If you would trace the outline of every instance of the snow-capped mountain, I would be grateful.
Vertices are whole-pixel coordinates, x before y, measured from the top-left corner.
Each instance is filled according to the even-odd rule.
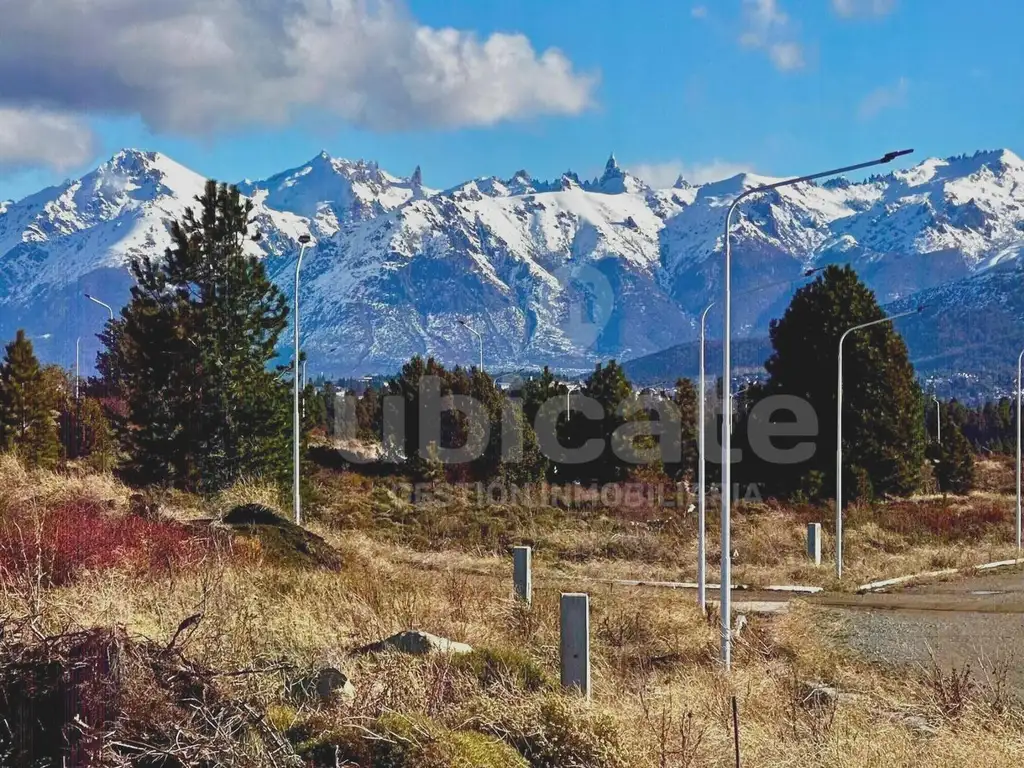
[[[288,170],[261,181],[246,180],[238,185],[241,192],[271,209],[289,212],[310,220],[317,231],[329,235],[338,232],[342,225],[353,220],[365,220],[393,210],[410,200],[430,196],[435,191],[423,187],[421,170],[418,166],[409,178],[399,178],[380,169],[376,163],[332,158],[324,151],[302,167]]]
[[[253,201],[263,240],[256,246],[278,284],[291,294],[299,236],[310,232],[316,240],[302,267],[303,337],[313,370],[338,374],[392,371],[413,353],[434,354],[449,362],[474,362],[477,340],[459,321],[484,334],[487,367],[589,367],[596,359],[637,357],[694,340],[701,309],[719,298],[724,212],[737,193],[772,180],[749,173],[698,186],[681,179],[670,189],[653,189],[609,159],[600,177],[586,181],[570,171],[553,181],[540,181],[522,169],[507,179],[483,177],[440,191],[424,187],[419,168],[408,178],[389,174],[371,162],[334,159],[324,153],[297,168],[239,186]],[[779,314],[807,267],[850,262],[885,302],[912,302],[924,297],[943,328],[970,326],[977,312],[1009,334],[1024,316],[1024,298],[1015,269],[1024,245],[1024,162],[1007,149],[921,163],[862,181],[839,179],[822,184],[805,183],[752,197],[737,210],[733,231],[734,326],[742,335],[762,336],[769,318]],[[79,335],[84,361],[92,361],[103,312],[81,299],[87,291],[117,306],[126,299],[130,279],[124,267],[133,253],[161,253],[167,243],[166,227],[201,191],[205,179],[160,154],[125,150],[87,175],[16,202],[0,203],[0,335],[7,337],[23,326],[36,338],[42,355],[68,363]],[[924,322],[910,344],[930,351],[923,358],[942,357],[943,334],[927,338]],[[710,336],[719,335],[721,317],[711,311]]]

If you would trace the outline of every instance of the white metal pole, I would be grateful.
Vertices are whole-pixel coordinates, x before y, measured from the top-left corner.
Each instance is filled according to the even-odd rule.
[[[75,373],[75,385],[74,390],[76,403],[79,399],[80,366],[80,336],[76,340],[76,350]]]
[[[722,521],[721,544],[722,559],[721,594],[721,657],[727,671],[731,665],[731,561],[730,538],[731,511],[730,507],[731,411],[731,385],[730,368],[731,326],[730,321],[731,299],[731,255],[730,234],[732,214],[740,202],[751,195],[777,188],[890,162],[900,156],[908,154],[914,150],[891,151],[879,159],[822,172],[785,180],[745,190],[734,199],[727,210],[724,233],[724,252],[723,293],[724,297],[723,348],[723,397],[722,450],[721,517]]]
[[[837,403],[836,499],[835,522],[836,573],[838,578],[842,579],[843,557],[842,481],[842,399],[843,367],[843,344],[847,336],[852,332],[883,323],[890,322],[896,319],[921,312],[923,306],[916,309],[855,326],[842,333],[839,343],[838,358]]]
[[[293,496],[294,518],[296,525],[302,525],[300,478],[300,396],[299,390],[300,378],[299,374],[300,346],[300,314],[299,301],[300,273],[303,256],[310,239],[307,234],[300,238],[300,251],[296,266],[294,293],[294,353],[293,376]]]
[[[1016,537],[1017,558],[1021,558],[1022,538],[1022,506],[1021,483],[1021,391],[1022,384],[1021,380],[1022,362],[1024,355],[1023,349],[1018,357],[1016,405],[1016,515],[1015,523]]]
[[[936,406],[936,439],[938,444],[941,445],[941,407],[940,402],[937,397],[933,395],[932,398]]]
[[[713,301],[703,310],[700,321],[699,381],[698,392],[698,560],[697,564],[698,604],[702,613],[706,613],[706,518],[705,439],[705,410],[706,388],[705,358],[706,319],[708,313],[714,305]]]
[[[482,334],[471,326],[464,320],[460,319],[458,322],[478,338],[479,346],[479,368],[481,372],[484,372],[483,363],[483,345]]]

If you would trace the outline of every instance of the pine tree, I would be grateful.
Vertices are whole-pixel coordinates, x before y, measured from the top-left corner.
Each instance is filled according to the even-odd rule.
[[[843,397],[843,441],[844,481],[864,486],[867,477],[871,485],[856,491],[861,495],[906,495],[918,488],[924,455],[924,420],[922,396],[903,340],[891,323],[881,323],[848,335],[844,344]],[[798,290],[781,320],[771,321],[770,336],[774,351],[765,366],[770,376],[764,393],[794,395],[809,402],[817,415],[818,430],[816,454],[806,463],[771,468],[776,489],[788,494],[799,490],[803,477],[821,477],[821,492],[833,493],[835,485],[836,405],[836,366],[840,336],[852,327],[886,317],[875,298],[850,267],[830,266],[812,283]]]
[[[677,473],[694,478],[697,472],[698,458],[697,428],[698,412],[697,388],[692,380],[684,378],[679,378],[676,383],[673,401],[680,413],[681,427],[680,433],[672,439],[680,440],[680,451],[681,459]]]
[[[940,492],[967,495],[974,488],[974,458],[970,445],[948,408],[941,422],[941,443],[936,446],[937,461],[934,468]]]
[[[6,450],[14,450],[29,466],[50,468],[56,464],[60,450],[52,393],[48,388],[31,343],[23,330],[17,330],[16,339],[6,346],[6,354],[0,366],[0,444]]]
[[[562,479],[582,479],[609,482],[622,479],[626,473],[628,465],[618,457],[623,446],[618,445],[619,436],[615,435],[616,430],[628,420],[635,420],[641,417],[640,413],[621,413],[618,407],[625,403],[628,407],[632,392],[632,387],[622,368],[614,359],[607,366],[597,363],[594,371],[586,381],[581,394],[596,401],[601,405],[603,414],[601,419],[590,419],[580,415],[569,422],[566,441],[573,447],[583,446],[589,440],[596,439],[604,442],[604,451],[598,459],[584,464],[569,464],[559,468]]]
[[[132,259],[131,269],[136,280],[130,304],[101,336],[107,348],[100,358],[98,368],[113,379],[110,388],[124,396],[128,411],[120,432],[133,471],[140,479],[207,491],[221,489],[242,475],[260,475],[286,482],[290,460],[290,384],[267,368],[288,318],[286,298],[268,278],[262,261],[245,253],[252,204],[242,200],[236,188],[210,181],[200,197],[198,214],[191,208],[170,229],[172,244],[161,260],[146,255]]]

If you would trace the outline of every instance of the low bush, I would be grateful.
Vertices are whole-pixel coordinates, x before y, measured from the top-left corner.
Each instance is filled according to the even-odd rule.
[[[45,586],[61,586],[72,582],[79,573],[119,567],[141,574],[159,574],[196,562],[203,556],[211,542],[178,522],[133,516],[117,517],[107,514],[100,504],[86,501],[71,501],[53,509],[42,511],[10,510],[0,521],[0,575],[9,580],[27,576]]]
[[[510,683],[517,688],[530,692],[553,688],[553,680],[535,661],[520,651],[505,649],[478,648],[469,653],[456,656],[453,660],[453,665],[456,669],[466,672],[476,679],[482,687],[486,688],[496,684]]]
[[[622,739],[613,719],[572,697],[557,693],[551,693],[543,696],[515,701],[482,700],[477,704],[484,709],[476,714],[484,730],[512,744],[527,760],[532,768],[564,768],[568,766],[586,766],[590,768],[625,768],[628,764]]]
[[[529,768],[526,760],[509,745],[492,736],[470,731],[453,731],[424,716],[387,713],[367,727],[348,724],[334,725],[319,715],[289,729],[285,734],[294,745],[296,753],[314,768],[332,768],[338,765],[350,765],[362,768]]]

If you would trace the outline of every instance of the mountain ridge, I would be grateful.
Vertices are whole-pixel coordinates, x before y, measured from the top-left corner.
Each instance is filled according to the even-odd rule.
[[[654,189],[622,168],[611,154],[601,175],[588,181],[569,171],[554,181],[538,181],[523,169],[506,179],[482,176],[442,190],[425,187],[419,166],[408,177],[391,174],[372,161],[339,159],[323,152],[307,162],[262,179],[239,182],[239,189],[253,200],[255,222],[265,237],[251,252],[266,259],[272,278],[290,294],[300,235],[310,234],[315,244],[302,265],[304,346],[319,370],[339,375],[389,372],[414,353],[433,354],[448,362],[475,360],[475,339],[458,322],[465,319],[485,333],[485,365],[585,369],[598,359],[642,357],[695,339],[700,309],[719,295],[724,210],[739,191],[774,179],[747,173],[695,186],[680,178],[672,188]],[[840,179],[784,187],[747,200],[736,213],[733,230],[734,286],[740,292],[771,283],[790,283],[748,294],[734,309],[737,334],[762,336],[768,319],[781,311],[806,268],[851,262],[886,305],[947,285],[964,285],[940,295],[957,317],[975,307],[1017,314],[1016,299],[994,304],[979,294],[997,284],[983,279],[987,271],[1013,269],[1024,247],[1024,162],[1008,148],[937,158],[856,181]],[[0,332],[11,336],[16,325],[53,341],[42,353],[66,363],[74,339],[84,335],[89,356],[97,324],[94,308],[83,307],[79,294],[88,289],[116,306],[127,298],[126,261],[139,252],[161,253],[166,244],[166,227],[201,191],[206,179],[160,153],[127,149],[83,176],[0,205]],[[1014,280],[997,282],[1001,294],[1017,294]],[[720,321],[709,325],[710,337],[718,335]]]

